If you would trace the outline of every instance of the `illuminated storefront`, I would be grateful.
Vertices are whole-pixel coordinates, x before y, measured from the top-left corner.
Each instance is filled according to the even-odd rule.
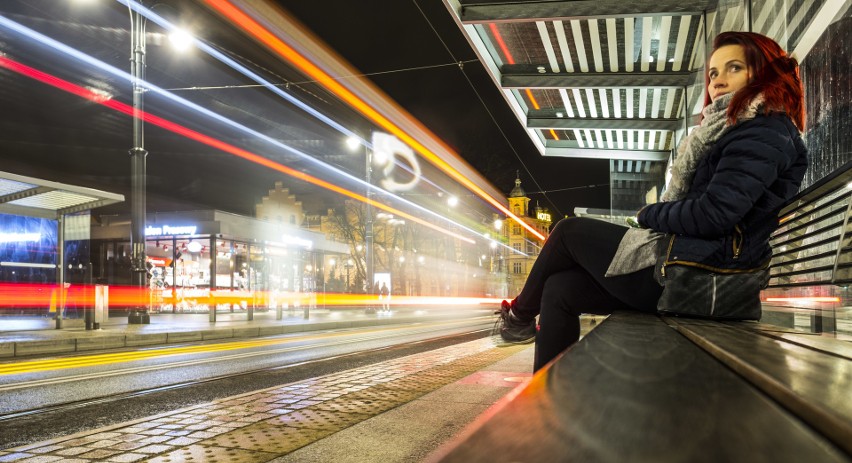
[[[263,221],[216,210],[149,214],[146,226],[146,253],[148,260],[149,280],[152,291],[151,311],[208,312],[213,295],[218,310],[241,310],[251,306],[261,309],[298,306],[311,303],[311,294],[321,287],[324,255],[347,257],[349,250],[347,244],[328,241],[324,235],[295,227]],[[92,227],[92,260],[96,277],[107,284],[128,284],[130,276],[129,222],[114,220],[102,227]]]

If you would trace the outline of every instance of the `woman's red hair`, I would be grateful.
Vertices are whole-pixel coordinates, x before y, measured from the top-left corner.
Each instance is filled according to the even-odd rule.
[[[746,86],[735,93],[727,112],[731,124],[736,123],[736,117],[758,94],[763,93],[765,112],[782,111],[788,115],[800,131],[804,131],[805,123],[804,93],[799,74],[798,62],[792,58],[771,38],[756,33],[731,31],[719,34],[714,40],[713,51],[728,45],[739,45],[743,47],[747,64],[753,74]],[[705,107],[711,103],[709,92],[705,89]]]

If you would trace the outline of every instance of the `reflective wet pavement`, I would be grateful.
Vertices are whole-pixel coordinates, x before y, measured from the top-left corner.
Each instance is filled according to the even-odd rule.
[[[495,401],[529,377],[533,349],[531,345],[504,346],[489,338],[469,342],[298,382],[231,397],[209,403],[52,440],[0,451],[0,461],[41,462],[63,461],[72,462],[104,461],[121,462],[149,461],[154,462],[235,462],[305,461],[312,455],[320,461],[329,457],[328,453],[342,450],[335,446],[311,453],[309,447],[356,425],[365,436],[373,426],[382,427],[382,416],[390,411],[400,413],[402,407],[417,405],[420,409],[406,427],[388,435],[381,431],[380,437],[389,448],[402,446],[407,453],[383,461],[415,461],[439,445],[434,436],[416,437],[429,429],[418,428],[417,421],[432,423],[430,427],[444,433],[437,441],[451,437],[450,429],[457,431]],[[343,452],[348,461],[376,461],[377,455],[371,455],[367,446],[361,455]],[[494,370],[493,365],[517,356],[506,371]],[[289,461],[285,456],[301,448],[304,455]],[[471,390],[480,391],[474,400],[466,400]],[[438,400],[419,400],[430,394],[437,394]],[[440,391],[448,387],[457,389],[442,395]],[[453,414],[467,410],[462,420]],[[471,401],[477,405],[470,410]]]

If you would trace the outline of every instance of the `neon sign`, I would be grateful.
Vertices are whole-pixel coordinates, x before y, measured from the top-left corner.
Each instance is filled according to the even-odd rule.
[[[37,242],[41,240],[41,234],[37,233],[0,233],[0,243],[19,242]]]
[[[311,249],[313,246],[313,241],[288,235],[283,235],[282,238],[283,243],[296,245],[304,247],[307,249]]]
[[[180,235],[194,235],[197,230],[197,226],[172,226],[168,225],[158,226],[154,226],[148,225],[145,230],[145,235],[148,236]]]

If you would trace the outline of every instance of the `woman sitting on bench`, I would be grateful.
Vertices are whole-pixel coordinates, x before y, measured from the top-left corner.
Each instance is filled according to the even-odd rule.
[[[777,215],[781,207],[797,193],[807,166],[806,149],[800,136],[805,120],[803,94],[797,63],[771,38],[749,32],[725,32],[716,37],[706,68],[705,104],[700,125],[681,142],[672,169],[672,178],[659,202],[642,208],[636,219],[643,231],[587,218],[567,218],[558,223],[545,243],[520,294],[511,302],[503,301],[500,312],[500,335],[505,341],[515,343],[536,341],[535,371],[539,369],[580,338],[580,313],[605,314],[621,309],[655,313],[663,289],[655,279],[658,241],[666,234],[677,237],[668,248],[670,258],[702,254],[702,261],[683,263],[721,274],[765,269],[772,254],[768,239],[778,224]]]

